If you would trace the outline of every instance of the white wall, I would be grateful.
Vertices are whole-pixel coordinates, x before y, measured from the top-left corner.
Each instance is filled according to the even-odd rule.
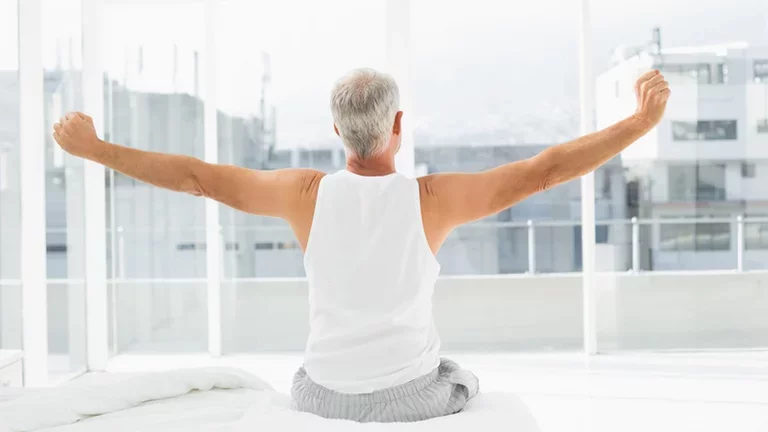
[[[745,150],[748,157],[753,158],[762,158],[764,159],[768,157],[768,133],[757,133],[757,120],[768,118],[768,83],[751,83],[746,85],[747,97],[747,102],[746,134],[747,144]]]
[[[742,192],[744,195],[745,199],[768,201],[768,173],[768,160],[764,160],[760,161],[753,161],[757,163],[755,167],[756,170],[754,178],[746,178],[742,179]],[[765,146],[768,149],[768,134],[766,134],[766,142],[761,145]],[[748,208],[747,212],[755,212]]]

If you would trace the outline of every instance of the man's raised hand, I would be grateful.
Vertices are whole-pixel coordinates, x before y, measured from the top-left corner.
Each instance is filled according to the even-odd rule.
[[[79,112],[69,112],[56,123],[53,126],[53,137],[63,150],[75,156],[86,157],[96,151],[102,142],[98,137],[91,117]]]
[[[635,85],[635,91],[637,99],[637,108],[635,116],[652,127],[657,125],[663,117],[671,91],[669,88],[669,84],[658,70],[652,70],[642,75],[637,81]]]

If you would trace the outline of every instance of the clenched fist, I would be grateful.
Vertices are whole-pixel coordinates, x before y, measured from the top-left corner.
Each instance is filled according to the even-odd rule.
[[[635,90],[637,101],[637,108],[635,116],[647,123],[652,127],[657,125],[663,117],[666,107],[667,102],[671,94],[668,83],[662,74],[657,70],[652,70],[642,75],[637,81],[635,86]]]
[[[82,157],[86,157],[96,151],[102,142],[97,136],[92,118],[80,112],[69,112],[56,123],[54,125],[53,137],[63,150],[75,156]]]

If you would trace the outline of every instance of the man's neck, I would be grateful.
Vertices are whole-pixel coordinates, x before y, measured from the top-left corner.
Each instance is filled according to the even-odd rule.
[[[396,172],[394,160],[393,158],[378,157],[364,160],[361,160],[354,157],[347,158],[346,166],[346,170],[352,173],[363,176],[383,176],[395,173]]]

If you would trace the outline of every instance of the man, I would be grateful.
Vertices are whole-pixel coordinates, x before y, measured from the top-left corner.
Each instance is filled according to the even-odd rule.
[[[309,284],[311,329],[303,367],[295,374],[292,393],[298,409],[327,417],[362,421],[415,421],[459,412],[478,391],[478,378],[451,361],[439,358],[439,340],[432,317],[433,286],[440,270],[435,255],[451,231],[462,224],[494,214],[534,194],[583,175],[599,167],[652,129],[661,120],[671,91],[659,71],[646,72],[636,83],[637,109],[634,115],[604,130],[546,150],[531,158],[473,174],[443,173],[411,179],[396,173],[394,160],[401,143],[401,113],[397,85],[390,76],[368,69],[354,70],[337,82],[330,97],[335,130],[347,149],[346,170],[330,175],[310,169],[263,171],[209,164],[191,157],[147,152],[100,141],[89,116],[71,112],[54,125],[54,139],[69,153],[101,163],[124,174],[159,187],[207,197],[249,213],[283,218],[289,223],[305,253],[304,261]]]

